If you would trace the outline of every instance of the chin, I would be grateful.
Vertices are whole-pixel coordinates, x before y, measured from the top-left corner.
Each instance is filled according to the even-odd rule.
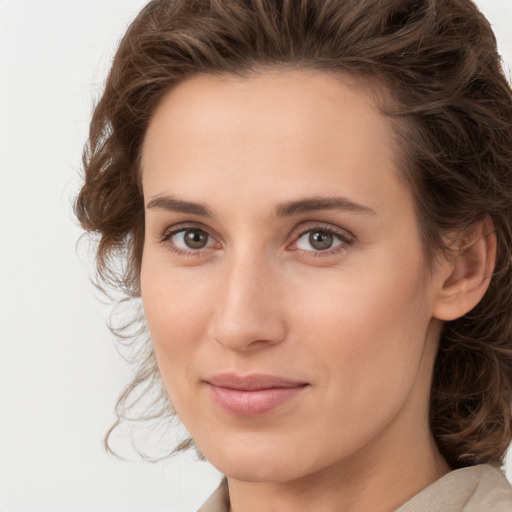
[[[210,461],[220,472],[230,478],[241,481],[250,482],[268,482],[281,483],[296,480],[306,474],[297,468],[283,460],[279,456],[271,458],[266,457],[261,459],[255,460],[249,457],[240,457],[236,460],[228,460],[225,458],[221,461]]]
[[[244,443],[240,442],[216,443],[214,447],[210,445],[207,450],[202,452],[207,460],[223,474],[232,479],[249,482],[270,482],[281,483],[296,480],[319,469],[313,460],[302,460],[308,451],[306,447],[286,447],[282,441],[276,445],[267,439],[262,439]]]

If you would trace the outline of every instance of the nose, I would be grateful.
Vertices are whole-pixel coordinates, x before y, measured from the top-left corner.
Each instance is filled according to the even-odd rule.
[[[272,270],[271,265],[263,258],[251,257],[235,256],[228,262],[223,262],[224,278],[219,290],[218,300],[209,324],[209,336],[228,350],[239,352],[251,351],[274,345],[283,341],[286,335],[286,324],[279,298],[279,291],[280,284],[277,274],[276,269]]]

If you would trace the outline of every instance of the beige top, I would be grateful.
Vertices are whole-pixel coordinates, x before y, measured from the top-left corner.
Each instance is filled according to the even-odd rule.
[[[501,471],[490,465],[480,465],[453,471],[430,485],[400,507],[394,512],[512,512],[512,488]],[[227,484],[225,478],[216,490],[197,512],[229,512],[229,500]]]

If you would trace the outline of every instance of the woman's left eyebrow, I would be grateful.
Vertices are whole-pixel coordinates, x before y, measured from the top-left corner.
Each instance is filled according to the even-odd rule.
[[[351,212],[355,212],[376,215],[375,211],[369,207],[352,201],[346,198],[338,196],[332,197],[318,197],[306,198],[292,201],[281,204],[276,207],[275,212],[276,217],[283,217],[323,210],[341,210]]]

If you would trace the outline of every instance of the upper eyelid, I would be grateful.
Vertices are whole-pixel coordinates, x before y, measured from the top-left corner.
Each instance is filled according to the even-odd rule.
[[[316,230],[319,231],[324,231],[329,233],[339,239],[340,243],[334,246],[324,250],[317,250],[313,249],[309,250],[296,248],[296,250],[299,250],[305,253],[319,254],[328,255],[328,254],[338,250],[340,246],[352,245],[354,241],[354,237],[346,234],[339,231],[326,228],[321,228],[317,227]],[[315,231],[315,228],[311,228],[304,231],[303,233],[298,235],[293,241],[291,245],[296,245],[303,236],[310,232]]]
[[[213,230],[207,226],[199,222],[193,221],[189,221],[180,223],[169,226],[165,228],[160,236],[161,239],[168,238],[180,232],[185,231],[188,229],[197,229],[203,231],[213,238],[218,239],[220,238],[218,234]]]
[[[324,230],[336,235],[340,236],[342,238],[348,238],[352,240],[356,238],[350,231],[344,228],[331,224],[327,222],[314,222],[313,225],[307,226],[309,227],[298,228],[291,233],[296,233],[294,237],[298,238],[311,231],[316,229],[320,230]]]

